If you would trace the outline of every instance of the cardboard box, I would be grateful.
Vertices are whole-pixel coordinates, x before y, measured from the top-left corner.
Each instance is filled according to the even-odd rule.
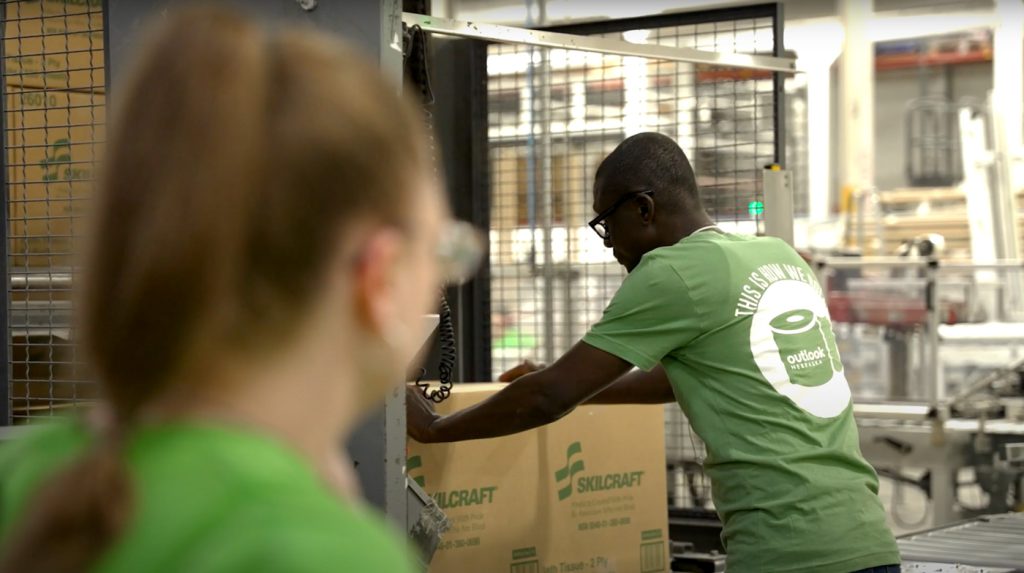
[[[5,74],[8,83],[39,88],[105,92],[104,40],[102,8],[102,0],[33,0],[4,3],[6,10],[4,50]]]
[[[7,89],[6,114],[7,159],[6,180],[9,193],[10,251],[12,266],[51,267],[69,266],[72,262],[73,239],[79,233],[77,218],[92,192],[95,162],[105,139],[105,96],[101,94],[53,91],[43,92],[34,89],[8,85]]]
[[[655,573],[669,570],[663,406],[584,406],[553,425],[500,439],[429,445],[409,441],[408,473],[438,502],[454,527],[445,534],[429,568],[430,573]],[[483,400],[503,387],[499,384],[457,384],[451,398],[437,408],[443,413],[458,410]]]

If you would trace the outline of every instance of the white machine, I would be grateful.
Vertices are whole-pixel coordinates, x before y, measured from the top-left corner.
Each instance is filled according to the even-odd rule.
[[[1024,467],[1020,454],[1024,442],[1024,360],[1012,348],[1024,349],[1024,326],[1011,323],[968,322],[979,289],[974,287],[979,270],[997,273],[1022,271],[1021,262],[1005,261],[983,265],[948,263],[927,257],[885,258],[819,259],[818,263],[822,283],[828,286],[829,305],[834,322],[867,325],[883,333],[880,338],[887,341],[886,362],[900,362],[884,371],[864,372],[859,384],[874,383],[881,377],[883,394],[872,401],[858,400],[854,409],[860,431],[862,452],[882,476],[894,481],[898,497],[908,485],[928,497],[931,523],[939,526],[970,517],[1016,510],[1024,500]],[[941,293],[946,281],[964,281],[965,299],[954,302]],[[951,368],[951,359],[966,356],[966,369]],[[855,352],[867,343],[854,337],[847,345]],[[971,501],[959,493],[974,490]],[[910,470],[924,471],[923,475],[910,474]],[[992,353],[991,346],[1005,351]]]

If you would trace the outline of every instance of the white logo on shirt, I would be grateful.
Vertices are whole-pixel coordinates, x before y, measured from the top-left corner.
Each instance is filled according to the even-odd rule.
[[[832,418],[841,414],[851,401],[851,394],[835,344],[827,307],[816,280],[794,265],[764,265],[752,274],[742,288],[736,309],[736,316],[751,316],[750,345],[754,361],[769,384],[777,391],[805,411],[820,418]]]

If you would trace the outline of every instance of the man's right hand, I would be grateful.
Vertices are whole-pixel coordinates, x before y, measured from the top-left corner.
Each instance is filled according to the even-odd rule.
[[[501,380],[515,380],[482,401],[461,410],[442,416],[437,415],[414,386],[407,391],[407,417],[409,435],[418,441],[432,443],[495,438],[533,429],[560,419],[581,403],[605,389],[632,367],[629,363],[611,354],[581,342],[575,345],[553,365],[546,368],[527,362],[502,375]]]
[[[531,361],[527,360],[500,375],[498,382],[512,382],[523,376],[545,368],[545,364],[536,364]]]
[[[425,444],[433,441],[431,430],[433,424],[439,417],[434,410],[433,404],[424,397],[421,390],[416,385],[409,385],[406,389],[406,410],[408,435],[415,440]]]

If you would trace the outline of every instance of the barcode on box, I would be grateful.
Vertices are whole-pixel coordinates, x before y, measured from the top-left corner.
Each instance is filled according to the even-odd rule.
[[[640,545],[641,555],[640,561],[641,569],[641,573],[654,573],[661,572],[666,570],[666,551],[664,540],[651,543],[645,543]]]
[[[515,563],[510,566],[510,573],[540,573],[540,568],[539,561],[529,561],[531,562]]]

